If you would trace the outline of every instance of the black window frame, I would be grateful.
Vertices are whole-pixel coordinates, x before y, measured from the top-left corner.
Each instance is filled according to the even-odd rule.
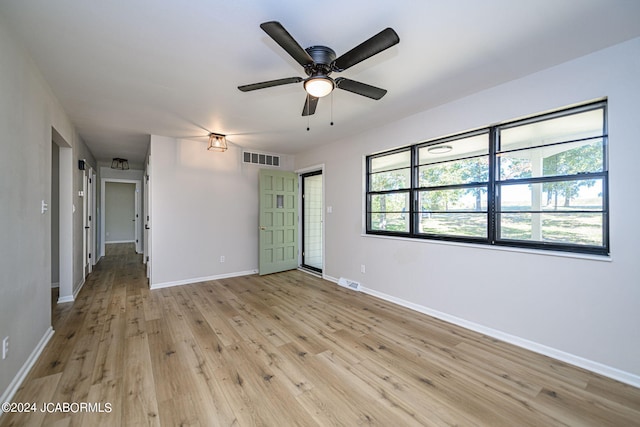
[[[469,243],[501,247],[554,251],[606,256],[610,255],[609,223],[608,111],[607,99],[556,110],[552,112],[535,115],[527,118],[506,122],[442,138],[434,139],[366,156],[365,187],[365,226],[366,234],[417,239]],[[500,188],[507,185],[525,185],[587,179],[602,180],[602,210],[588,211],[602,214],[602,246],[584,244],[531,240],[515,240],[500,237],[500,214],[507,212],[500,210]],[[505,152],[500,152],[500,139],[501,131],[533,123],[537,123],[579,113],[601,109],[603,113],[602,134],[584,139],[602,140],[602,170],[595,172],[534,177],[500,180],[498,157]],[[461,189],[474,188],[486,184],[487,197],[486,208],[487,221],[486,225],[487,236],[479,237],[424,233],[419,230],[420,215],[424,212],[419,205],[419,193],[436,189]],[[483,134],[488,134],[488,181],[462,183],[458,184],[426,187],[419,187],[419,149],[427,147]],[[376,191],[371,188],[372,173],[371,168],[372,160],[409,150],[411,155],[409,188]],[[372,228],[372,217],[379,211],[372,211],[372,197],[378,195],[404,193],[409,193],[409,209],[406,213],[409,217],[408,231],[381,230]],[[557,142],[549,144],[566,144],[582,141],[578,139]],[[460,157],[451,161],[458,161],[466,157]],[[544,213],[531,210],[530,213]],[[534,149],[530,147],[521,150]]]

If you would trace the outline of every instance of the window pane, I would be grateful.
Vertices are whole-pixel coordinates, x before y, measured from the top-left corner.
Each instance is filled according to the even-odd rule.
[[[419,213],[419,233],[465,237],[474,237],[487,238],[487,213],[424,213]]]
[[[572,175],[581,173],[598,172],[603,171],[603,139],[592,141],[584,141],[544,147],[540,147],[532,149],[500,154],[498,158],[500,174],[500,180],[547,176]]]
[[[604,109],[601,108],[593,110],[569,115],[552,119],[544,120],[533,123],[507,128],[503,128],[499,129],[500,135],[500,151],[504,151],[538,146],[560,142],[602,136],[604,133]]]
[[[371,230],[382,231],[409,232],[409,215],[402,213],[371,213]]]
[[[370,209],[373,212],[393,212],[404,213],[409,211],[409,193],[403,193],[397,193],[377,195],[372,195]]]
[[[376,157],[370,158],[370,172],[372,173],[397,169],[410,167],[411,155],[410,149],[402,152]]]
[[[488,154],[489,147],[488,140],[489,142],[488,134],[484,134],[478,135],[421,147],[418,154],[420,165],[458,159],[466,157],[479,156]]]
[[[500,192],[500,211],[585,211],[603,211],[603,187],[602,179],[549,182],[533,184],[503,185],[498,187]]]
[[[472,188],[425,191],[419,192],[419,210],[424,213],[426,212],[449,211],[487,211],[487,192],[486,187],[474,187]]]
[[[500,239],[507,240],[521,240],[541,242],[548,242],[581,245],[603,246],[603,213],[575,213],[564,211],[556,212],[532,213],[527,212],[499,214],[500,234]]]
[[[370,191],[385,191],[409,188],[411,184],[410,169],[403,169],[377,173],[370,175]]]
[[[467,159],[435,164],[420,166],[419,171],[419,186],[424,187],[448,185],[453,185],[488,181],[488,174],[489,170],[488,161],[488,156],[483,157]]]

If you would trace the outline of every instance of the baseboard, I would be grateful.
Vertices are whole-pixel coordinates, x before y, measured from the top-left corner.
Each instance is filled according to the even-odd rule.
[[[239,272],[229,273],[218,275],[203,277],[186,279],[177,281],[159,283],[150,285],[150,289],[153,290],[171,287],[175,286],[179,286],[196,283],[214,280],[250,275],[258,273],[258,269],[252,270]]]
[[[517,346],[593,372],[630,385],[635,387],[640,388],[640,376],[615,368],[541,344],[513,335],[472,322],[410,302],[370,289],[363,287],[359,291],[367,294],[430,316],[500,340]],[[327,277],[327,280],[338,283],[336,279]]]
[[[73,292],[73,294],[68,296],[60,296],[58,299],[57,303],[65,303],[74,302],[85,283],[85,279],[84,278]]]
[[[337,284],[339,279],[331,276],[325,275],[323,272],[323,279],[330,281],[336,284]]]
[[[52,290],[54,288],[59,288],[59,282],[52,282],[51,285]]]
[[[8,387],[0,397],[0,402],[10,402],[26,377],[34,365],[49,341],[54,334],[54,329],[50,326],[16,375]],[[0,408],[0,416],[4,413]]]
[[[105,244],[114,244],[131,243],[136,243],[135,240],[123,240],[121,241],[105,241]]]
[[[74,290],[73,295],[73,299],[74,301],[77,297],[77,296],[83,287],[86,282],[86,280],[84,277],[78,286],[77,286],[76,290]]]
[[[635,387],[640,388],[640,376],[624,371],[578,356],[513,335],[472,322],[395,297],[362,286],[359,291],[367,294],[404,307],[439,319],[523,348],[590,371],[624,383]],[[337,284],[338,279],[325,275],[324,279]]]

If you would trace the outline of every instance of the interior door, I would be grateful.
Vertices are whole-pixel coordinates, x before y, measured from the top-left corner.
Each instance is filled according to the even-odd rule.
[[[259,274],[263,275],[298,268],[298,209],[297,205],[298,191],[298,178],[296,173],[278,171],[267,169],[261,169],[259,175]]]
[[[83,268],[85,277],[92,272],[92,234],[92,199],[93,195],[92,188],[92,169],[84,170],[83,185],[83,221],[84,229],[83,242],[84,264]]]
[[[143,245],[143,261],[146,265],[146,277],[150,280],[151,272],[151,244],[150,209],[151,205],[150,200],[151,195],[150,190],[151,185],[149,176],[150,168],[148,161],[145,173],[143,188],[144,198],[143,218],[144,216]]]

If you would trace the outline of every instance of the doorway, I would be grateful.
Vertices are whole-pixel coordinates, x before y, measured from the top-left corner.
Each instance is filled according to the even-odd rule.
[[[56,129],[52,127],[51,164],[51,207],[55,214],[51,216],[50,239],[50,245],[52,285],[58,283],[58,290],[57,303],[74,302],[73,277],[73,164],[73,153],[71,147]],[[53,280],[57,277],[57,282]]]
[[[322,170],[301,174],[302,219],[302,244],[301,267],[320,273],[323,271],[323,179]]]
[[[60,149],[56,143],[52,139],[51,146],[51,195],[49,205],[49,210],[51,217],[51,277],[52,307],[56,304],[59,296],[60,276],[60,233],[59,200],[60,180],[59,163]]]
[[[140,224],[140,211],[141,202],[140,198],[142,182],[137,180],[103,178],[101,181],[101,189],[100,206],[102,207],[100,219],[100,257],[105,256],[105,243],[117,243],[134,242],[136,253],[141,253],[142,236]],[[112,184],[129,184],[125,187],[113,187]],[[115,213],[111,210],[115,207]],[[110,221],[108,228],[107,221]],[[109,228],[108,234],[106,229]],[[111,198],[114,194],[115,198]],[[111,194],[113,190],[115,193]]]

